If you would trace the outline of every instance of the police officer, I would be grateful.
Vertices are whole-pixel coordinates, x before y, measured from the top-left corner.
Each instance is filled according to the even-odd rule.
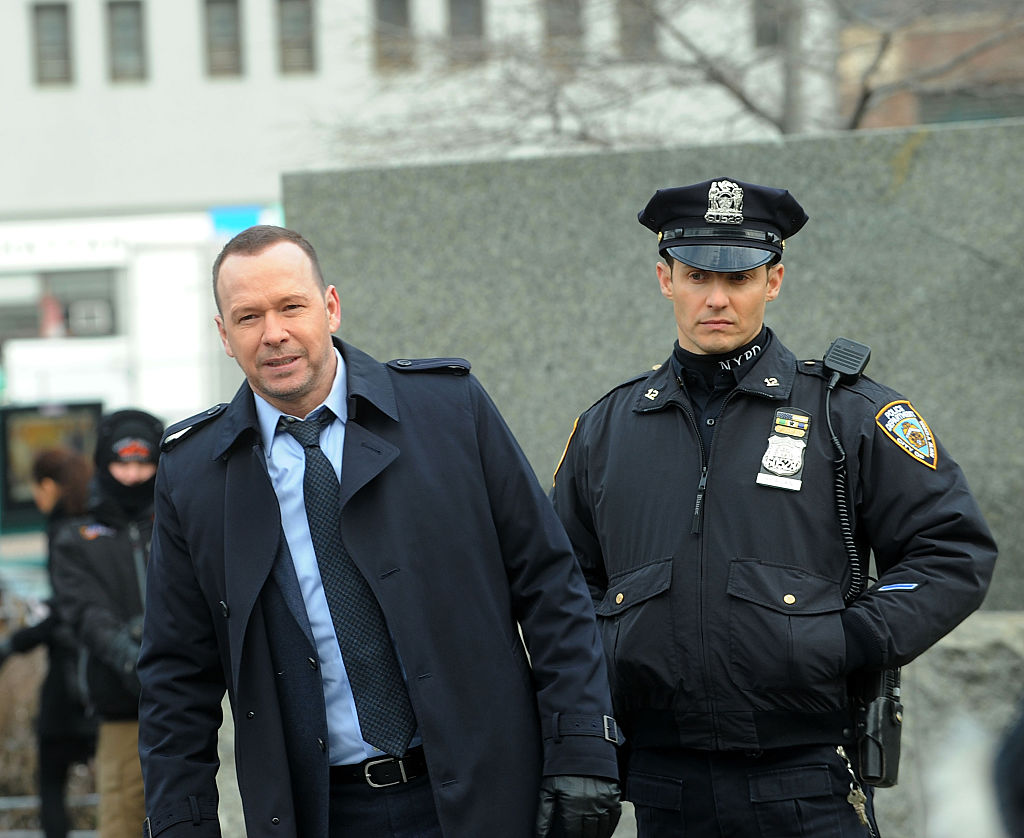
[[[847,690],[851,676],[902,666],[923,652],[980,605],[991,577],[997,549],[963,475],[911,401],[857,372],[864,353],[836,362],[798,361],[764,322],[765,306],[779,295],[784,275],[783,244],[804,226],[808,216],[788,191],[719,177],[702,183],[657,191],[637,218],[658,236],[660,291],[673,305],[678,338],[667,362],[616,387],[579,417],[555,475],[552,499],[570,536],[595,601],[609,663],[615,709],[628,745],[626,795],[635,805],[639,836],[877,836],[869,787],[858,774],[856,724]],[[848,594],[863,579],[870,550],[880,578],[858,597]]]

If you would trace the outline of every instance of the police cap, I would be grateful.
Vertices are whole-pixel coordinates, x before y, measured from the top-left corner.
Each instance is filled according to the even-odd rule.
[[[658,251],[695,268],[720,272],[733,272],[747,270],[779,260],[783,254],[784,241],[802,228],[809,217],[788,191],[724,178],[719,178],[697,184],[658,190],[638,216],[639,222],[658,234]]]

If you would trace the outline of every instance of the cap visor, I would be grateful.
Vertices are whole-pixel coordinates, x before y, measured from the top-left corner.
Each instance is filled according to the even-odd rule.
[[[772,251],[747,247],[712,245],[696,245],[694,246],[680,246],[667,248],[666,252],[678,261],[695,268],[718,272],[735,272],[749,270],[766,264],[778,255]]]

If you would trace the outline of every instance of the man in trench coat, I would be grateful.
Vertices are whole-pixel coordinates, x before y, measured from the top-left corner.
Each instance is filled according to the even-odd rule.
[[[249,838],[317,838],[352,834],[336,794],[355,788],[372,806],[421,782],[434,820],[404,831],[382,825],[366,835],[516,838],[560,834],[606,838],[618,820],[617,735],[591,602],[566,536],[523,454],[488,396],[460,359],[398,360],[383,364],[331,335],[341,321],[337,290],[323,282],[314,250],[300,235],[282,228],[257,226],[230,241],[213,267],[221,340],[247,376],[233,400],[169,428],[162,445],[141,659],[140,749],[146,786],[147,835],[217,837],[216,743],[225,688],[234,714],[237,773]],[[338,518],[344,545],[378,600],[405,676],[425,768],[400,754],[339,766],[325,694],[327,659],[311,627],[308,580],[292,559],[297,544],[285,534],[283,508],[271,476],[282,436],[266,426],[267,406],[302,419],[330,400],[344,425]]]

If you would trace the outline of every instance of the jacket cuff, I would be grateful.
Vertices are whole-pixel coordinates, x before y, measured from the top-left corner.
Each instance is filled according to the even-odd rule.
[[[846,647],[845,672],[850,673],[860,669],[880,669],[885,667],[884,650],[876,641],[870,625],[861,617],[856,610],[848,608],[840,614],[845,635]]]
[[[146,818],[143,827],[143,838],[155,838],[162,834],[167,838],[172,835],[186,834],[191,838],[220,838],[221,834],[216,802],[204,801],[200,802],[196,797],[190,795],[187,800],[163,810],[157,814]]]
[[[619,775],[616,748],[624,739],[613,717],[600,714],[568,714],[554,713],[545,723],[543,733],[544,758],[543,775],[564,775],[591,776],[618,781]]]

